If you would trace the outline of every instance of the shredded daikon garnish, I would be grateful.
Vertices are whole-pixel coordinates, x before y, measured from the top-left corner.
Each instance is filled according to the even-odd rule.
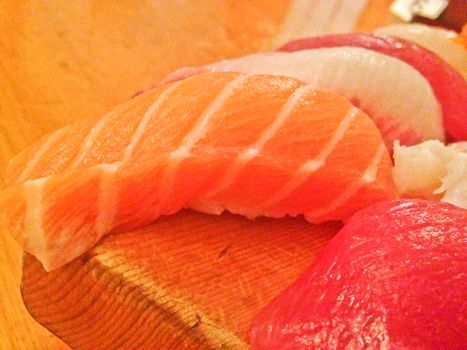
[[[412,146],[401,146],[397,140],[394,144],[394,162],[393,175],[395,183],[402,197],[437,199],[467,209],[467,143],[463,142],[455,143],[447,146],[440,142],[434,140],[424,142],[420,144]]]

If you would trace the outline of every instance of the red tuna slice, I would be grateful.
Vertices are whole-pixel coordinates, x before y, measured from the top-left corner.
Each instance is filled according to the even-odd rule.
[[[310,49],[348,46],[365,48],[400,59],[410,65],[422,74],[428,81],[441,106],[445,130],[452,137],[456,140],[467,140],[467,83],[458,72],[435,53],[410,41],[390,36],[382,36],[367,34],[336,34],[309,38],[292,41],[278,50],[289,52]]]
[[[462,43],[466,39],[467,31],[467,26],[464,26],[464,30],[459,34],[453,31],[444,28],[431,26],[417,23],[398,23],[379,28],[373,32],[377,35],[388,35],[408,40],[426,48],[435,53],[457,70],[467,80],[467,43]]]
[[[467,211],[439,202],[420,200],[400,200],[383,202],[367,208],[354,215],[344,227],[330,242],[316,262],[297,281],[278,296],[255,317],[251,332],[252,349],[466,349],[467,340]]]
[[[215,72],[222,71],[289,76],[306,82],[312,85],[325,88],[342,94],[370,115],[380,130],[388,148],[392,149],[394,140],[399,140],[402,145],[413,145],[429,139],[444,140],[444,134],[441,107],[429,83],[420,72],[401,60],[372,50],[356,47],[335,47],[304,50],[293,52],[272,52],[255,54],[235,59],[224,60],[213,64],[195,68],[184,68],[168,76],[165,81],[179,80],[203,72]]]

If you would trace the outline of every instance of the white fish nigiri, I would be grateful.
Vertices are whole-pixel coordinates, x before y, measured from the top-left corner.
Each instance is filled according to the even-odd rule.
[[[195,68],[183,68],[169,75],[164,81],[177,80],[203,72],[212,72],[227,71],[260,74],[283,75],[302,80],[312,85],[330,89],[347,97],[370,115],[380,129],[387,146],[392,149],[393,140],[400,140],[402,144],[410,145],[431,139],[444,140],[444,133],[441,108],[428,81],[414,68],[401,60],[367,49],[355,47],[336,47],[304,50],[293,52],[275,52],[255,54],[235,59],[225,60],[213,64]]]

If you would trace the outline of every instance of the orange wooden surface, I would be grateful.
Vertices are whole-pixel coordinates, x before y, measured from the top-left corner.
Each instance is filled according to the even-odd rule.
[[[314,259],[320,250],[340,227],[336,222],[318,226],[307,223],[302,218],[277,220],[261,218],[254,221],[234,215],[213,216],[187,211],[163,218],[140,230],[107,236],[92,250],[60,269],[47,273],[32,255],[26,255],[22,290],[25,304],[36,319],[76,349],[247,349],[249,328],[254,314],[295,279]]]
[[[275,35],[290,0],[271,1],[261,0],[252,1],[182,0],[175,2],[171,0],[145,1],[60,1],[33,0],[17,1],[0,0],[0,186],[2,170],[6,161],[44,133],[78,119],[100,114],[131,95],[140,88],[151,84],[166,73],[183,65],[195,65],[266,48],[271,37]],[[0,349],[63,349],[68,347],[33,320],[24,307],[19,292],[21,264],[21,250],[5,231],[0,231]],[[386,10],[390,0],[372,0],[364,18],[359,22],[359,29],[368,30],[389,20]]]

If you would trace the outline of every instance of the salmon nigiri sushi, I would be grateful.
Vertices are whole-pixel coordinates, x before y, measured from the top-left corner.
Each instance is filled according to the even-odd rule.
[[[186,207],[217,215],[225,210],[252,218],[260,215],[274,217],[303,215],[311,222],[347,219],[356,211],[374,202],[396,197],[391,171],[392,163],[379,131],[371,119],[343,97],[327,90],[317,89],[293,78],[232,73],[207,73],[152,89],[122,104],[102,118],[78,122],[47,136],[12,160],[7,168],[7,186],[0,194],[0,211],[3,221],[25,250],[35,255],[48,270],[59,267],[89,249],[105,234],[143,226],[163,215],[170,215]]]

